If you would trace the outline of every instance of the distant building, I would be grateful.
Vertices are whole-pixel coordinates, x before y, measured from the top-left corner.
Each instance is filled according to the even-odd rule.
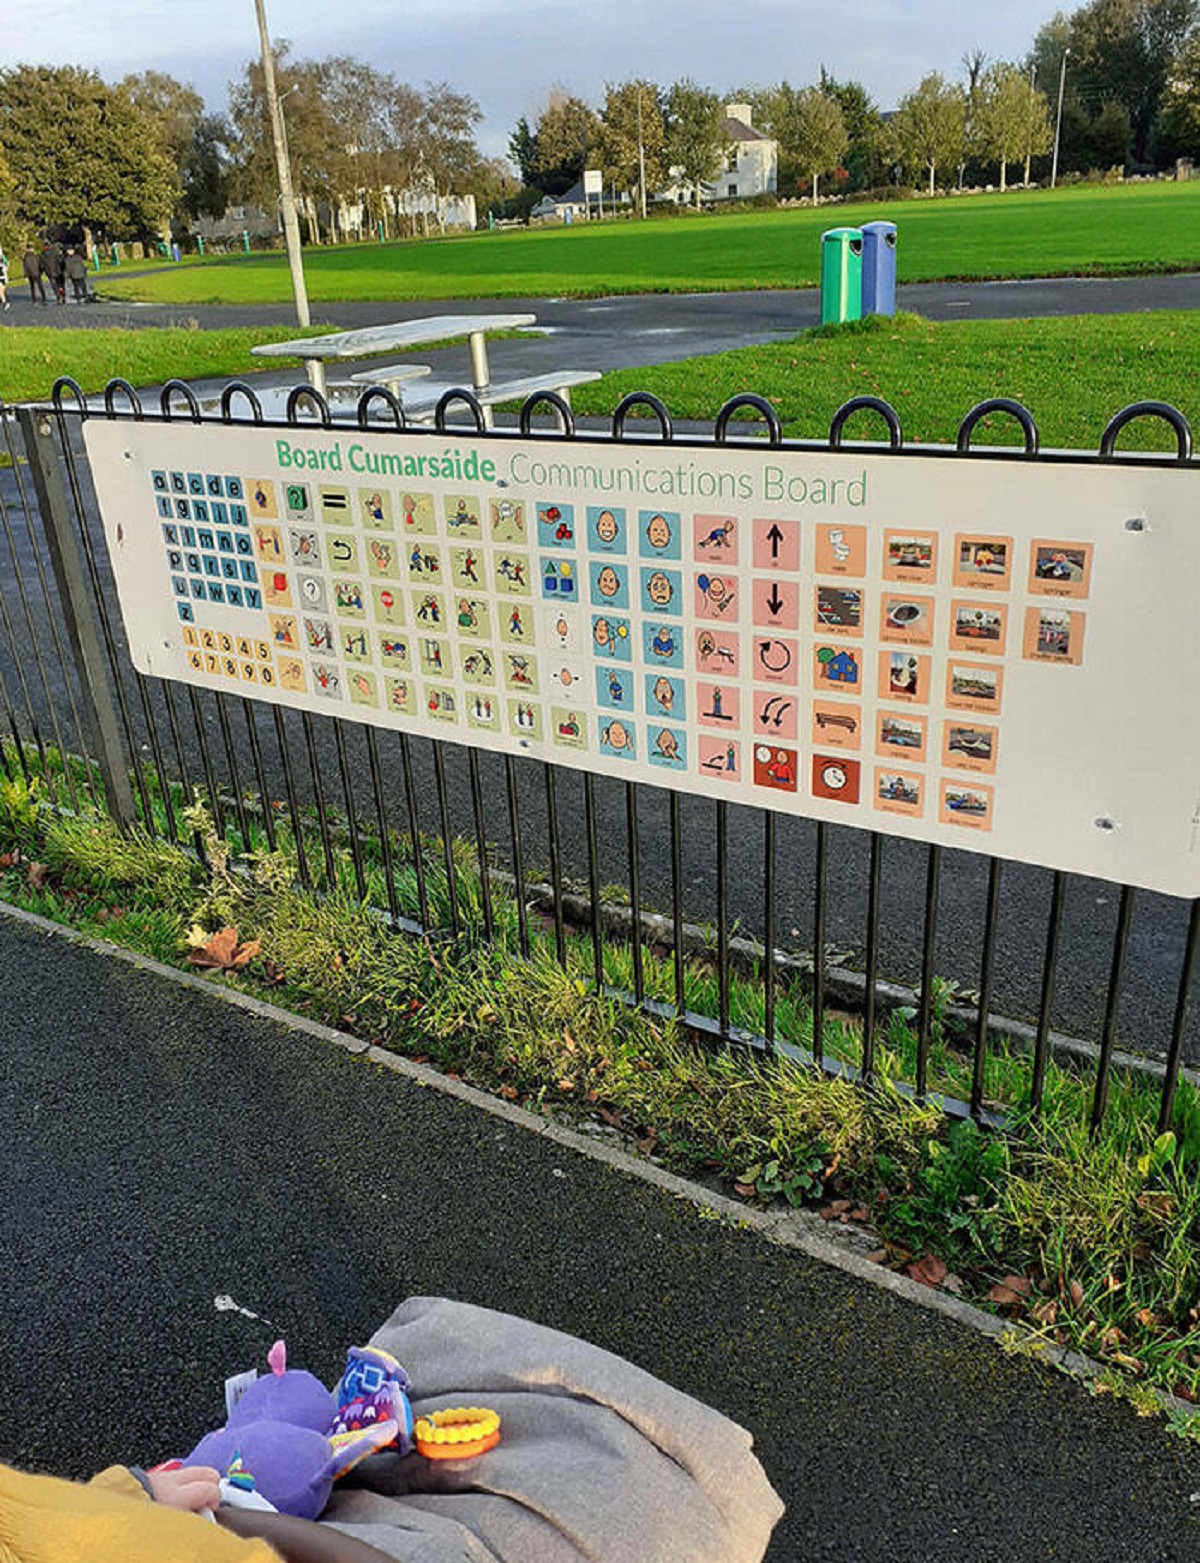
[[[734,102],[726,104],[722,132],[724,140],[724,168],[713,180],[703,183],[700,190],[701,203],[748,198],[777,191],[778,142],[752,126],[752,105]],[[689,182],[677,181],[661,192],[656,198],[682,204],[694,204],[696,188]]]
[[[530,211],[530,221],[538,223],[558,221],[567,223],[588,218],[588,205],[581,178],[569,190],[558,196],[545,195]]]

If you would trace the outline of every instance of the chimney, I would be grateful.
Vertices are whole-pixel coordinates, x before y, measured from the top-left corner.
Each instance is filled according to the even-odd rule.
[[[729,103],[724,106],[726,116],[743,124],[748,128],[752,128],[752,108],[750,104],[744,103]]]

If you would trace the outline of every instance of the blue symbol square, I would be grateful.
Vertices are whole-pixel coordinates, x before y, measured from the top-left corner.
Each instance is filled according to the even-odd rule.
[[[213,578],[219,578],[220,572],[220,568],[219,563],[215,555],[207,554],[202,555],[203,567],[203,571],[205,575]]]
[[[172,491],[176,493],[186,493],[186,482],[183,473],[178,471],[173,471],[170,475],[170,482]]]
[[[168,549],[168,566],[171,571],[183,571],[185,567],[183,555],[181,551],[177,549]]]
[[[250,608],[261,608],[262,604],[262,595],[256,588],[247,586],[244,591],[246,606]]]
[[[209,518],[207,501],[201,500],[193,500],[192,506],[193,519],[199,522],[207,522]]]
[[[230,554],[234,552],[233,534],[228,531],[218,531],[216,534],[216,545],[219,551]]]
[[[186,577],[177,575],[172,576],[172,589],[176,596],[184,598],[188,597],[188,583]]]
[[[196,534],[194,528],[186,526],[179,529],[179,539],[183,546],[187,548],[194,548],[196,545]]]
[[[679,668],[683,667],[683,639],[681,626],[662,619],[645,619],[643,623],[643,656],[647,667]]]
[[[228,518],[228,508],[224,502],[214,502],[209,506],[211,519],[214,525],[223,526],[227,524]]]
[[[252,584],[256,583],[258,578],[255,564],[251,561],[247,560],[243,560],[240,567],[242,579],[247,582]]]
[[[208,586],[208,595],[211,602],[220,603],[224,601],[224,590],[222,586],[219,582],[210,582]]]
[[[236,560],[228,558],[220,559],[221,571],[223,578],[236,581],[238,578],[238,566]]]
[[[215,534],[211,529],[201,528],[197,530],[198,544],[199,547],[210,551],[216,548],[216,543]]]
[[[235,550],[238,555],[247,556],[252,556],[253,550],[251,539],[247,533],[239,532],[234,534],[234,538]]]
[[[176,526],[164,524],[162,528],[165,543],[169,546],[176,546],[180,540]]]
[[[222,491],[221,476],[214,474],[208,474],[206,480],[206,488],[209,495],[215,498],[220,498]]]
[[[578,580],[574,561],[567,559],[557,560],[550,558],[542,558],[541,565],[542,593],[544,598],[562,602],[573,602],[577,600]]]
[[[181,519],[188,519],[189,515],[189,502],[183,498],[177,498],[175,501],[175,513]]]
[[[623,508],[614,509],[606,507],[589,506],[586,511],[588,544],[591,551],[609,554],[625,554],[627,550],[627,533],[626,514]]]
[[[153,489],[157,493],[161,493],[166,491],[168,487],[168,481],[166,473],[159,470],[154,470],[151,475]]]
[[[659,614],[682,615],[682,580],[680,571],[651,566],[642,566],[640,572],[640,599],[643,612],[652,615]]]
[[[244,527],[248,525],[248,514],[244,505],[238,504],[232,504],[230,507],[230,520],[233,525]]]
[[[687,752],[687,740],[685,731],[666,726],[651,725],[646,729],[647,757],[649,762],[667,769],[682,770],[686,768]]]
[[[244,497],[244,490],[240,478],[235,476],[227,476],[225,480],[225,492],[230,499],[241,501]]]
[[[541,546],[559,549],[572,549],[576,546],[574,508],[572,504],[539,504],[536,509],[539,542]]]
[[[634,708],[634,677],[632,670],[611,665],[595,668],[597,699],[600,706],[619,711],[632,712]]]
[[[646,672],[645,677],[645,709],[651,717],[682,722],[686,720],[686,698],[685,685],[682,679],[671,677],[664,673]]]
[[[624,619],[611,617],[603,614],[596,614],[592,616],[591,629],[594,655],[625,662],[632,662],[632,641],[629,622]]]
[[[592,560],[589,564],[589,575],[592,604],[596,607],[627,610],[629,606],[628,568],[623,565],[614,565],[604,560]]]
[[[682,530],[679,513],[640,510],[638,524],[640,556],[645,559],[654,559],[681,560],[681,544]]]
[[[194,623],[194,613],[190,602],[181,601],[177,605],[177,610],[180,620],[187,623]]]
[[[166,517],[173,517],[174,513],[172,502],[169,496],[160,496],[157,501],[157,508],[159,515]]]
[[[242,588],[238,585],[228,583],[225,587],[225,596],[227,604],[233,606],[238,607],[242,605]]]
[[[201,559],[199,554],[195,552],[188,552],[185,557],[186,567],[190,573],[200,574],[202,569]]]
[[[631,761],[636,758],[635,747],[635,733],[632,723],[627,720],[614,719],[601,725],[599,733],[599,744],[601,754],[607,757]]]
[[[204,479],[200,473],[189,473],[187,480],[189,492],[194,495],[203,495],[205,491]]]
[[[191,595],[193,599],[201,601],[205,600],[206,595],[204,581],[201,579],[194,579],[190,581]]]

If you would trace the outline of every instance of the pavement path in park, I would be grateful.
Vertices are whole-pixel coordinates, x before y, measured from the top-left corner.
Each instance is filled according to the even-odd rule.
[[[769,1552],[770,1563],[1009,1563],[1010,1558],[1182,1563],[1200,1554],[1200,1450],[1045,1366],[1003,1353],[989,1336],[908,1296],[720,1217],[702,1190],[692,1197],[565,1143],[500,1103],[484,1108],[460,1087],[423,1084],[306,1031],[11,917],[1,914],[0,1135],[6,1190],[0,1220],[6,1274],[0,1352],[0,1458],[77,1477],[114,1460],[148,1462],[183,1451],[220,1417],[225,1376],[262,1361],[272,1339],[285,1334],[292,1362],[335,1380],[348,1345],[363,1340],[406,1295],[449,1295],[531,1318],[613,1350],[745,1424],[787,1509]]]

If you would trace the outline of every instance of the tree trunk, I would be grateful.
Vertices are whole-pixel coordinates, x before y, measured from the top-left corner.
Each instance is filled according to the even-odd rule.
[[[1002,156],[1000,160],[1000,189],[1002,193],[1006,191],[1006,170],[1007,164],[1006,159]]]
[[[819,183],[819,178],[818,174],[814,172],[812,178],[812,198],[814,207],[819,204],[819,195],[818,191]]]
[[[936,165],[931,162],[928,164],[929,170],[929,179],[928,194],[932,197],[935,193],[935,179]]]
[[[1024,173],[1023,182],[1025,189],[1030,186],[1031,155],[1027,154],[1024,163]]]

